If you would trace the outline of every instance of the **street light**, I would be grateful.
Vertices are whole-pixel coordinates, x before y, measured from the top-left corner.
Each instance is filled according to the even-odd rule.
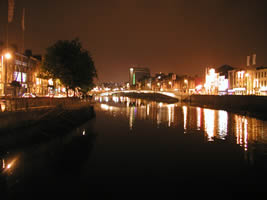
[[[7,60],[11,59],[12,56],[11,55],[8,51],[6,54],[5,52],[5,57]]]
[[[185,88],[186,86],[185,90],[186,88],[185,92],[187,93],[188,85],[188,80],[186,79],[185,78],[184,83],[186,84]]]
[[[169,81],[170,89],[172,89],[172,81]]]
[[[4,54],[5,60],[6,58],[5,71],[5,79],[4,94],[6,97],[7,93],[6,95],[7,88],[6,90],[7,84],[7,73],[8,65],[7,67],[8,63],[8,60],[12,58],[12,57],[11,53],[7,52]]]

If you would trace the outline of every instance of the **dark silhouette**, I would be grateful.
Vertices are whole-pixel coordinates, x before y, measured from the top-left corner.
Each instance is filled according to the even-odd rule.
[[[45,60],[44,58],[43,68],[48,74],[52,78],[60,80],[62,84],[66,86],[67,92],[68,94],[68,89],[71,89],[75,91],[75,88],[79,88],[84,93],[93,87],[93,78],[97,76],[96,70],[94,64],[94,62],[91,56],[87,50],[83,49],[79,39],[69,41],[67,40],[62,41],[62,40],[57,41],[55,44],[46,49]]]
[[[228,71],[230,71],[234,69],[235,68],[229,65],[225,64],[226,65],[223,65],[217,68],[216,71],[218,73],[222,76],[223,75],[226,77],[224,78],[228,78]]]
[[[20,88],[21,88],[21,86],[20,82],[16,81],[12,81],[10,84],[13,88],[14,94],[12,94],[16,97]]]
[[[24,56],[31,57],[32,55],[32,50],[30,49],[26,49],[24,54],[26,55]]]

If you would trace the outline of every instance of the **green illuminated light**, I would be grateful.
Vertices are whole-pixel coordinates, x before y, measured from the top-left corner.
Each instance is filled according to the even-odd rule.
[[[135,74],[133,74],[133,85],[135,85]]]

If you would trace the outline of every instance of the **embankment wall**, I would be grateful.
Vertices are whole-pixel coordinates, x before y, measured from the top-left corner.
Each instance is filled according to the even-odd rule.
[[[191,95],[190,98],[190,102],[193,106],[194,105],[206,106],[215,108],[222,109],[229,111],[240,112],[244,114],[250,113],[251,114],[265,116],[263,115],[267,115],[267,97],[265,96],[242,95],[225,95],[221,96],[215,95]]]

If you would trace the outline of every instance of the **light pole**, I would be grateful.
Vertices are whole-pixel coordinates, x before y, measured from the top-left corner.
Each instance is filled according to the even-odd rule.
[[[185,85],[185,89],[187,89],[185,91],[187,95],[188,84],[188,80],[186,78],[184,81]]]
[[[170,89],[172,89],[172,81],[169,81]]]
[[[5,77],[4,92],[5,97],[7,94],[7,88],[6,90],[7,86],[7,80],[8,82],[7,78],[7,74],[8,64],[8,60],[12,58],[11,54],[9,52],[5,53],[4,57],[6,62],[5,63]]]
[[[247,73],[245,74],[246,80],[246,93],[247,95],[250,94],[250,90],[249,77],[249,73]]]

